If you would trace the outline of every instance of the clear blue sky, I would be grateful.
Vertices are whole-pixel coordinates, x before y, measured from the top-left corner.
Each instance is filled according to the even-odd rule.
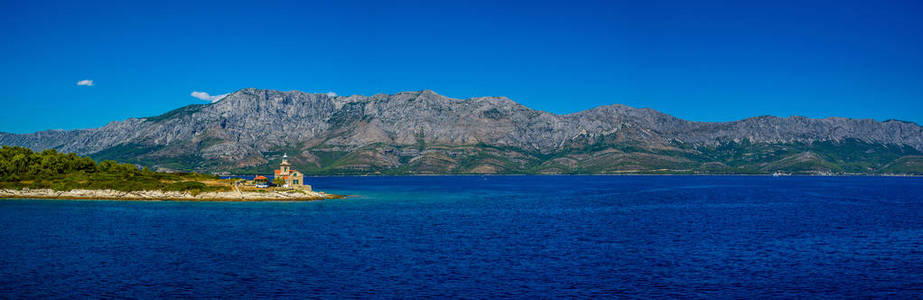
[[[99,127],[113,120],[156,115],[181,106],[205,102],[189,95],[194,91],[221,94],[248,87],[352,95],[431,89],[449,97],[505,96],[532,108],[558,113],[569,113],[612,103],[651,108],[693,121],[728,121],[759,115],[900,119],[923,123],[923,1],[727,1],[473,2],[460,1],[292,2],[170,1],[141,4],[130,1],[99,2],[84,0],[72,2],[0,1],[0,101],[0,131],[12,132]],[[93,80],[93,86],[76,85],[81,80]]]

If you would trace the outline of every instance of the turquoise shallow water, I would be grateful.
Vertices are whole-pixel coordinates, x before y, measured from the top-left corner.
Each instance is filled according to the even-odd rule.
[[[353,195],[347,199],[299,203],[232,203],[0,200],[0,293],[6,297],[174,297],[179,296],[226,297],[280,296],[361,297],[453,296],[475,298],[548,296],[721,297],[918,297],[923,288],[923,178],[842,177],[642,176],[436,176],[428,177],[321,177],[307,180],[318,190]]]

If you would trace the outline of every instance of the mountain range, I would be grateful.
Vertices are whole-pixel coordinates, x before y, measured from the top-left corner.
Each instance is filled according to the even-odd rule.
[[[449,98],[428,90],[366,96],[344,96],[246,88],[230,94],[215,103],[190,105],[156,116],[115,121],[97,129],[53,130],[24,134],[0,133],[0,144],[29,147],[35,150],[51,149],[152,167],[162,170],[249,174],[270,172],[286,153],[296,168],[307,174],[456,174],[460,173],[551,174],[625,174],[640,173],[725,174],[794,173],[923,174],[923,128],[915,123],[895,120],[879,121],[864,119],[759,116],[731,122],[698,122],[679,119],[651,109],[612,104],[570,114],[556,114],[528,108],[505,97]]]

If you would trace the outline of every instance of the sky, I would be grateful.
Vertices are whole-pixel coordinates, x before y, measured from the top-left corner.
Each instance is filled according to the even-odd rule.
[[[249,87],[347,95],[368,95],[428,89],[453,98],[504,96],[534,109],[564,114],[615,103],[650,108],[693,121],[731,121],[759,115],[896,119],[923,123],[923,1],[654,1],[352,1],[294,2],[122,1],[0,1],[0,131],[22,133],[51,129],[95,128],[125,118],[154,116],[188,104],[207,103],[220,95]]]

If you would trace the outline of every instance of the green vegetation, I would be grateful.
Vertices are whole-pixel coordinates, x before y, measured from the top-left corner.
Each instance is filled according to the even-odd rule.
[[[622,140],[612,135],[591,140],[579,141],[559,152],[543,153],[511,147],[482,144],[456,146],[450,145],[418,144],[398,146],[382,144],[371,144],[348,152],[322,148],[307,149],[317,160],[309,163],[300,162],[297,158],[292,160],[296,168],[309,175],[345,175],[468,174],[487,172],[501,174],[769,174],[777,171],[796,174],[923,174],[923,153],[911,147],[875,144],[854,140],[807,143],[758,143],[726,141],[716,145],[696,146],[676,142],[669,145],[654,148],[639,142]],[[249,173],[270,172],[279,164],[277,160],[264,165],[247,169],[229,169],[233,173]]]
[[[159,122],[170,119],[185,115],[189,115],[199,111],[209,104],[192,104],[168,112],[158,116],[146,117],[145,119],[150,122]]]
[[[883,172],[887,173],[898,174],[923,174],[922,169],[923,171],[923,156],[907,156],[896,160],[883,168]]]
[[[91,155],[96,160],[112,160],[144,166],[180,170],[211,171],[225,171],[238,174],[268,174],[278,167],[279,159],[283,153],[288,153],[295,168],[309,175],[363,175],[456,174],[492,173],[503,174],[770,174],[777,171],[796,174],[923,174],[923,152],[907,146],[876,144],[853,139],[807,143],[752,143],[747,140],[723,142],[711,145],[693,145],[675,141],[666,145],[653,145],[618,134],[575,140],[559,152],[543,153],[513,147],[484,144],[464,145],[450,145],[426,143],[419,137],[416,143],[406,145],[372,144],[353,149],[325,146],[308,147],[302,143],[281,146],[261,154],[270,160],[262,164],[240,167],[234,162],[206,159],[179,149],[129,144],[120,145]],[[220,142],[216,139],[205,139],[199,143],[208,144]],[[177,153],[172,156],[163,153]]]
[[[205,149],[215,145],[220,144],[225,142],[225,140],[218,138],[212,137],[208,137],[198,142],[198,148],[203,149]]]
[[[272,179],[272,184],[279,186],[284,185],[285,183],[285,181],[280,177],[276,177]]]
[[[905,146],[873,144],[852,139],[837,142],[829,141],[809,143],[764,143],[752,144],[747,141],[737,142],[730,141],[714,146],[690,148],[692,152],[687,157],[692,160],[700,162],[721,162],[732,168],[744,169],[756,173],[770,173],[777,170],[799,174],[807,174],[821,172],[863,174],[892,173],[886,167],[900,161],[902,157],[920,155],[921,151]],[[902,174],[923,174],[923,168],[911,166],[897,169]]]
[[[167,147],[161,146],[154,146],[126,143],[98,152],[90,154],[89,157],[97,161],[109,160],[138,165],[152,167],[156,166],[160,168],[175,170],[191,170],[204,171],[217,167],[218,162],[205,160],[198,156],[190,154],[174,155],[157,155],[160,153],[184,153],[185,149],[196,148],[192,145],[172,145]],[[205,139],[201,143],[207,144],[212,143],[216,143],[218,139]]]
[[[127,144],[121,144],[90,155],[89,157],[95,160],[101,161],[106,160],[112,160],[126,163],[143,164],[146,155],[153,152],[163,149],[163,146],[146,146],[135,144],[125,143]]]
[[[33,188],[32,189],[48,188],[60,191],[76,189],[108,189],[122,191],[156,190],[171,191],[186,191],[194,193],[222,190],[226,187],[207,185],[200,181],[219,179],[214,176],[195,173],[166,173],[154,172],[147,168],[140,169],[134,165],[107,160],[97,163],[92,158],[78,156],[73,153],[66,154],[51,150],[34,152],[27,148],[3,146],[0,150],[0,188],[11,189]]]

